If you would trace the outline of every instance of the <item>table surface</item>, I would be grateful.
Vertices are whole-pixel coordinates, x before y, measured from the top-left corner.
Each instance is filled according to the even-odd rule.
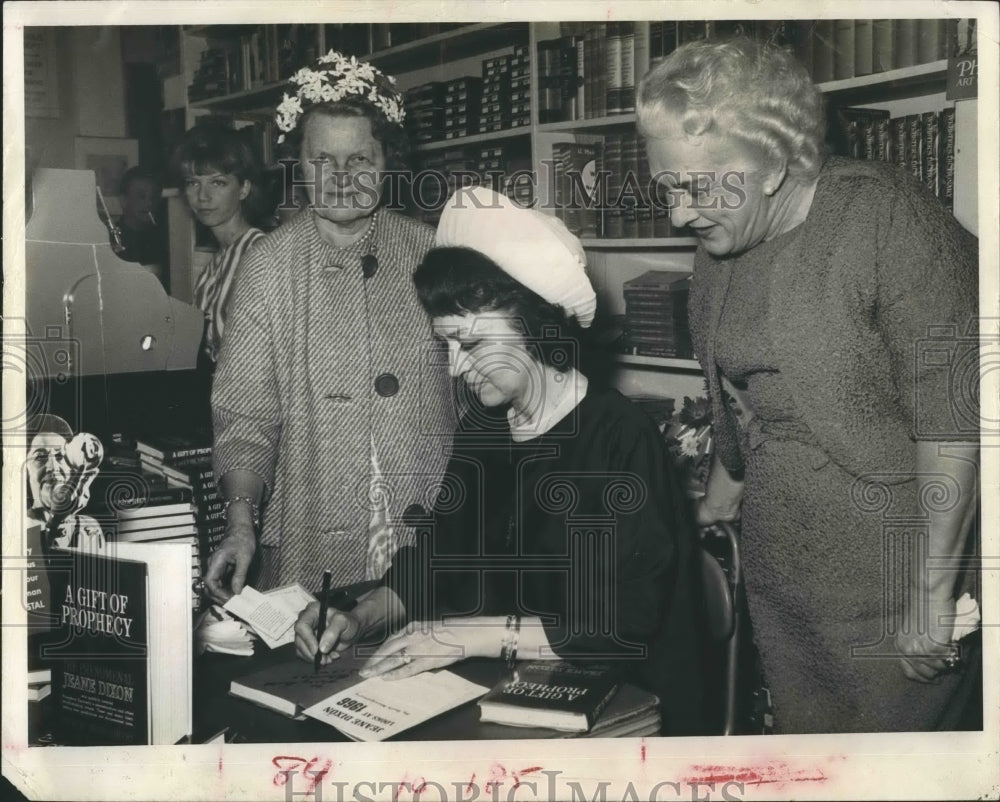
[[[226,729],[226,741],[250,743],[343,742],[351,740],[331,726],[311,718],[293,719],[243,699],[229,695],[229,686],[232,679],[287,658],[290,652],[288,648],[272,651],[257,643],[258,652],[252,657],[212,654],[205,654],[195,659],[193,706],[194,714],[192,741],[199,744]],[[564,738],[573,734],[540,728],[508,726],[480,721],[478,704],[473,700],[404,732],[392,739],[422,741],[531,739]],[[472,658],[450,665],[448,669],[473,682],[488,687],[497,684],[504,676],[504,664],[498,659]]]

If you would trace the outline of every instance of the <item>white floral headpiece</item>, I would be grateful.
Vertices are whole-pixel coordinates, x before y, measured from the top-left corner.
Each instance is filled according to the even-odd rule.
[[[314,104],[339,101],[349,96],[356,96],[367,100],[380,110],[390,122],[402,124],[405,114],[401,95],[393,88],[395,78],[384,74],[368,62],[360,61],[354,56],[348,57],[331,49],[327,54],[318,58],[317,69],[302,67],[288,81],[298,85],[295,95],[283,94],[283,99],[276,109],[276,124],[283,133],[276,140],[280,144],[284,142],[285,134],[294,130],[304,112],[303,103]]]

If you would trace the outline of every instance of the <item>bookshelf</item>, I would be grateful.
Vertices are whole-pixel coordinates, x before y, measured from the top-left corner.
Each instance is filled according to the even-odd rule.
[[[954,214],[968,228],[976,230],[976,101],[955,103],[944,98],[950,36],[961,42],[962,22],[893,20],[888,28],[867,20],[724,21],[688,22],[603,23],[513,22],[468,23],[450,26],[417,24],[301,25],[299,33],[319,53],[334,46],[368,60],[395,77],[402,93],[479,74],[484,60],[527,52],[531,107],[525,125],[413,143],[418,169],[425,164],[440,170],[447,160],[473,163],[487,148],[502,154],[509,172],[527,167],[535,174],[534,199],[542,210],[556,215],[555,155],[565,154],[565,145],[600,146],[633,133],[636,115],[629,107],[627,58],[636,74],[687,39],[744,31],[789,46],[810,69],[833,110],[846,106],[888,109],[893,117],[956,109]],[[692,237],[671,235],[635,236],[634,228],[620,236],[593,236],[581,231],[581,241],[588,254],[589,268],[604,309],[613,315],[623,312],[622,284],[648,269],[690,270],[697,241]],[[250,119],[270,112],[281,97],[283,82],[267,80],[268,68],[261,68],[263,77],[251,86],[188,101],[187,124],[202,114],[229,114]],[[640,388],[676,381],[692,391],[701,371],[696,360],[622,354],[617,358],[627,386]],[[182,57],[187,85],[191,84],[203,53],[212,47],[232,47],[234,42],[274,26],[189,26],[182,28]],[[563,120],[551,105],[552,54],[568,42],[577,54],[564,53],[559,68],[584,77],[573,84],[579,102]],[[608,37],[627,54],[619,66],[592,57],[587,47]],[[626,90],[619,114],[606,112],[603,91],[620,79]]]

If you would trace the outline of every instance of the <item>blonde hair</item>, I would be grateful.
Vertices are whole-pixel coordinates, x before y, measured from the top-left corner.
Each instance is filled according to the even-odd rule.
[[[642,79],[637,94],[637,126],[644,137],[657,137],[658,117],[666,113],[678,120],[687,135],[699,135],[711,132],[738,140],[753,149],[769,164],[785,162],[789,175],[804,182],[817,176],[825,156],[825,120],[824,99],[803,67],[787,49],[756,42],[744,36],[724,41],[700,40],[683,44]]]

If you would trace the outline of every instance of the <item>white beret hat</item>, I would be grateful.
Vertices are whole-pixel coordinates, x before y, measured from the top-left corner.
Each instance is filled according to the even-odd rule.
[[[547,301],[564,309],[584,327],[591,325],[596,309],[596,295],[585,270],[586,255],[579,241],[558,218],[522,207],[509,198],[484,187],[469,187],[457,190],[444,207],[437,231],[435,244],[440,247],[468,247],[488,257],[510,276]]]

